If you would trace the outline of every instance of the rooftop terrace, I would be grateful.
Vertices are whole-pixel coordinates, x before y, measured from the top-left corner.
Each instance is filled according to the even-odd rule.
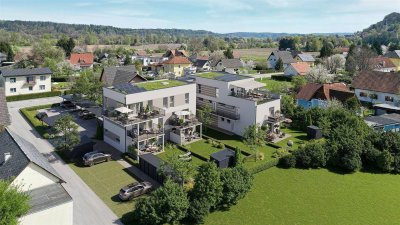
[[[125,94],[131,94],[162,89],[180,86],[188,84],[187,82],[176,80],[158,80],[156,81],[149,81],[135,84],[127,83],[118,84],[111,87],[109,88]]]
[[[235,81],[239,80],[248,79],[250,78],[245,76],[239,75],[226,73],[212,72],[208,72],[206,73],[202,73],[196,74],[197,77],[201,77],[203,78],[210,79],[227,82]]]

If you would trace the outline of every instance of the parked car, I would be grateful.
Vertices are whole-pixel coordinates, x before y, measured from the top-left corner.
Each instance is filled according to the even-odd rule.
[[[68,101],[64,101],[60,103],[60,106],[63,108],[75,108],[76,106],[73,102],[66,100]]]
[[[79,112],[79,116],[83,119],[85,120],[90,119],[91,119],[95,118],[95,114],[87,110],[83,110]]]
[[[35,116],[38,120],[42,121],[43,119],[48,117],[47,113],[45,112],[38,112]]]
[[[86,153],[83,157],[83,161],[85,166],[89,166],[89,167],[94,165],[95,164],[101,163],[103,162],[107,162],[111,160],[111,156],[110,154],[106,154],[101,152],[88,152],[90,153]]]
[[[120,191],[119,193],[119,197],[122,201],[126,201],[147,193],[151,191],[152,187],[153,187],[151,183],[144,181],[146,182],[137,183],[133,183],[123,187]]]

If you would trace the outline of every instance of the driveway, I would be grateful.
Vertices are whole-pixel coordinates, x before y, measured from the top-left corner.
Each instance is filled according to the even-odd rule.
[[[101,225],[122,224],[117,217],[80,178],[78,175],[53,152],[54,148],[47,140],[41,139],[39,134],[32,128],[22,116],[19,111],[20,108],[47,104],[58,103],[62,101],[62,99],[58,97],[53,97],[47,98],[14,102],[8,103],[9,113],[10,113],[12,122],[9,128],[36,146],[37,149],[46,157],[47,157],[54,168],[66,182],[63,185],[68,192],[72,197],[74,202],[74,225]]]

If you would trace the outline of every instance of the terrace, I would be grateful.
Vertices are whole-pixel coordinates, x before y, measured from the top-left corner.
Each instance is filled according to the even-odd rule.
[[[136,84],[135,84],[137,87],[145,89],[147,91],[157,90],[160,89],[169,88],[173,87],[180,86],[187,84],[186,82],[175,80],[160,80],[158,81],[144,82]]]
[[[189,112],[185,111],[180,111],[182,112],[177,112],[174,117],[170,119],[170,121],[169,125],[174,126],[171,131],[170,136],[171,141],[172,141],[178,144],[188,144],[196,141],[201,140],[202,134],[202,123],[198,121],[198,120],[194,115],[190,115]]]
[[[104,113],[104,117],[122,126],[128,126],[134,124],[136,124],[154,119],[161,118],[165,115],[165,110],[154,106],[150,106],[145,109],[141,108],[139,112],[135,112],[135,110],[130,109],[126,107],[120,107],[115,109],[111,108],[107,109]]]
[[[267,90],[262,88],[265,85],[263,84],[255,81],[251,81],[239,84],[231,85],[231,92],[230,96],[250,100],[255,102],[260,105],[261,104],[280,99],[280,95],[272,93]]]

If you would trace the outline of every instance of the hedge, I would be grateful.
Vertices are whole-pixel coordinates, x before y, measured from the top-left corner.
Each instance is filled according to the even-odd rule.
[[[255,174],[263,171],[276,166],[279,164],[279,158],[275,158],[267,161],[266,162],[261,164],[254,167],[249,168],[248,170],[251,174]]]
[[[203,134],[202,137],[205,139],[210,139],[217,142],[221,142],[221,141],[211,137]],[[225,146],[227,148],[231,149],[235,149],[236,147],[237,146],[233,146],[222,142]],[[240,149],[239,149],[244,156],[250,156],[251,154],[247,152]]]
[[[47,132],[48,125],[45,123],[41,124],[43,123],[35,117],[36,115],[36,111],[40,109],[42,109],[54,107],[60,105],[58,104],[49,104],[45,105],[35,106],[31,107],[19,109],[22,114],[42,137],[44,137]]]
[[[282,147],[280,146],[270,142],[266,142],[266,146],[267,145],[276,149],[278,149]]]
[[[7,96],[6,99],[8,102],[24,100],[40,98],[50,97],[59,96],[61,95],[61,91],[54,91],[50,92],[47,92],[31,94],[27,94],[11,96]]]
[[[183,146],[179,145],[177,145],[177,148],[184,151],[189,152],[191,152],[192,155],[202,160],[207,162],[208,160],[209,162],[209,159],[203,156],[191,151]]]
[[[290,82],[292,79],[291,77],[280,75],[271,75],[271,79],[273,80],[282,81],[286,81]]]
[[[51,80],[53,82],[68,82],[69,80],[69,78],[67,77],[52,77]]]

